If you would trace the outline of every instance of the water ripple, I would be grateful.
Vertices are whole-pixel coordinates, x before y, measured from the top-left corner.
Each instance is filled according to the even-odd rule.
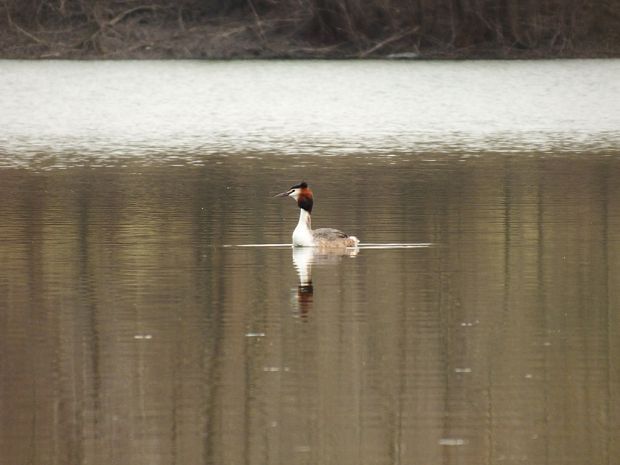
[[[419,153],[540,152],[617,151],[620,147],[620,107],[614,102],[620,90],[617,77],[620,72],[620,60],[577,60],[556,62],[393,63],[369,62],[362,64],[346,62],[194,63],[190,66],[172,62],[109,63],[4,61],[0,75],[0,95],[4,107],[0,117],[0,166],[31,166],[36,163],[59,167],[95,158],[103,161],[142,158],[144,162],[180,156],[183,163],[208,155],[224,153],[238,155],[261,153],[318,155]]]

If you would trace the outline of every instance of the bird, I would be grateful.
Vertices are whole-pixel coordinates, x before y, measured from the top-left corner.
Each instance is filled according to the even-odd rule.
[[[331,228],[323,228],[312,230],[311,225],[311,214],[313,206],[313,194],[306,181],[290,187],[287,191],[278,194],[273,197],[291,197],[296,201],[300,211],[300,215],[298,223],[292,234],[292,243],[293,247],[343,248],[351,247],[357,247],[360,242],[358,238],[354,236],[350,236],[339,230]]]

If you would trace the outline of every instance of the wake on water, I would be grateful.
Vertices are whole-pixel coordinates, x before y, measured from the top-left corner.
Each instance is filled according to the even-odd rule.
[[[400,249],[423,248],[427,248],[432,246],[432,243],[361,243],[356,247],[351,247],[351,249]],[[234,247],[255,248],[279,248],[292,247],[292,243],[269,243],[267,244],[229,244],[221,246],[228,248]]]

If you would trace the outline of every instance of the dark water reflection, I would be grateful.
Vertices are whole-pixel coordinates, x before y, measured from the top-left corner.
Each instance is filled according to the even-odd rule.
[[[0,169],[0,246],[1,462],[13,464],[457,464],[614,464],[620,456],[620,355],[618,270],[620,262],[620,157],[600,155],[495,155],[472,159],[436,154],[425,156],[301,158],[260,155],[252,158],[209,156],[197,163],[144,163],[132,161],[48,170]],[[432,242],[431,248],[361,250],[354,256],[316,257],[312,265],[312,286],[300,284],[291,249],[222,247],[233,244],[288,242],[298,216],[292,202],[269,198],[302,177],[313,183],[316,195],[315,226],[335,226],[359,235],[363,242]]]

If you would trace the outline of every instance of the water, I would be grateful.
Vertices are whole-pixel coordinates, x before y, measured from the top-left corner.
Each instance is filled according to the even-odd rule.
[[[602,150],[619,146],[620,59],[532,62],[338,62],[206,62],[47,62],[0,61],[0,88],[4,90],[0,98],[0,146],[26,153],[69,151],[123,155],[134,152],[185,156],[208,153],[241,153],[252,151],[287,153],[334,154],[369,152],[390,154],[434,151],[557,151]]]
[[[0,463],[23,464],[513,464],[583,465],[614,464],[620,456],[619,274],[620,270],[620,109],[615,100],[617,61],[532,63],[116,63],[0,62],[0,119],[0,406]],[[238,246],[288,243],[298,215],[292,200],[270,197],[305,178],[315,190],[314,225],[340,228],[375,246],[339,254],[318,254],[286,247]],[[406,76],[431,74],[449,86],[435,104],[423,91],[414,99]],[[297,108],[280,101],[268,106],[267,84],[278,84],[284,101],[294,95],[304,77],[322,82],[321,94],[300,93]],[[573,90],[561,113],[531,101],[560,102],[567,87]],[[402,102],[425,102],[427,119]],[[496,109],[487,94],[517,104]],[[490,110],[492,128],[480,129],[476,123]],[[221,88],[247,89],[244,98],[219,92]],[[361,111],[343,113],[347,102]],[[450,113],[451,102],[467,114]],[[465,100],[485,100],[470,109]],[[371,102],[357,102],[363,90]],[[132,76],[141,76],[144,92]]]

